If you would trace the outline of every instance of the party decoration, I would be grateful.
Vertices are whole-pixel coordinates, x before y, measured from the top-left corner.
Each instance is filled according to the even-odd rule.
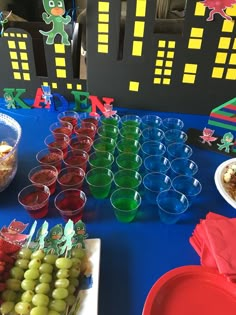
[[[73,242],[72,246],[75,247],[79,246],[77,245],[80,244],[81,244],[82,248],[85,248],[85,244],[84,242],[88,235],[86,232],[86,225],[82,222],[84,221],[80,220],[75,223],[74,228],[75,232],[73,238]]]
[[[64,228],[64,238],[65,242],[61,247],[61,249],[60,254],[63,255],[67,256],[68,252],[69,253],[72,248],[72,239],[75,233],[74,228],[74,224],[72,220],[70,219],[69,219]]]
[[[26,229],[28,225],[14,219],[9,225],[8,227],[4,226],[1,228],[0,233],[0,237],[4,238],[7,241],[18,244],[22,245],[27,240],[28,236],[27,234],[22,234],[22,232]]]
[[[224,148],[225,152],[229,153],[230,151],[230,147],[234,145],[234,141],[233,143],[234,138],[233,134],[230,132],[226,132],[228,133],[225,133],[223,137],[220,142],[221,142],[221,144],[217,144],[219,150],[223,150]]]
[[[9,109],[13,108],[11,109],[15,109],[17,108],[15,102],[15,101],[11,94],[6,92],[5,94],[4,92],[4,97],[6,104],[7,108]]]
[[[2,37],[4,33],[4,27],[5,29],[4,24],[6,24],[8,21],[8,19],[12,12],[9,12],[7,16],[5,17],[4,18],[4,13],[0,11],[0,22],[1,28],[0,37]]]
[[[205,127],[203,130],[203,135],[200,136],[201,140],[202,138],[202,143],[206,143],[211,146],[213,141],[216,141],[217,139],[217,137],[213,137],[213,135],[215,131]]]
[[[40,33],[47,37],[46,43],[50,45],[54,44],[54,40],[57,35],[61,35],[61,44],[68,45],[70,45],[70,41],[68,39],[68,35],[64,29],[64,25],[70,23],[71,19],[72,18],[68,15],[64,18],[63,16],[65,12],[65,5],[63,0],[43,0],[43,5],[46,12],[43,12],[42,17],[46,24],[48,24],[52,23],[53,26],[51,30],[47,32],[40,30]]]
[[[64,231],[63,227],[61,224],[57,224],[50,230],[47,239],[47,243],[46,252],[48,253],[52,253],[58,255],[60,254],[60,249],[59,245],[63,243],[64,243],[64,239],[63,235]]]
[[[225,11],[228,7],[229,8],[235,4],[236,4],[236,1],[234,0],[205,0],[200,2],[210,10],[209,15],[209,16],[207,19],[207,21],[212,21],[214,20],[214,16],[215,14],[219,14],[222,17],[227,20],[232,20],[232,17],[225,13]]]
[[[43,249],[45,246],[45,239],[48,234],[48,227],[49,225],[47,221],[44,221],[44,222],[40,228],[38,229],[35,240],[34,241],[35,245],[34,248],[33,246],[34,250]]]

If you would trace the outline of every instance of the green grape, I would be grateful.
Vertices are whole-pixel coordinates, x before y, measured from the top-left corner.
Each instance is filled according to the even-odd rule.
[[[50,291],[50,285],[47,283],[39,283],[35,288],[35,292],[37,293],[48,294]]]
[[[34,292],[32,290],[28,290],[24,292],[21,297],[22,302],[31,302],[34,295]]]
[[[56,274],[57,278],[60,278],[58,279],[63,278],[68,278],[69,276],[69,270],[67,269],[59,269],[57,273]]]
[[[39,269],[39,268],[41,264],[41,260],[37,258],[33,258],[35,259],[31,259],[31,261],[29,263],[28,268],[31,269]]]
[[[70,269],[72,266],[72,262],[70,258],[61,257],[57,259],[55,263],[56,267],[59,269]]]
[[[27,259],[29,260],[31,256],[32,252],[32,250],[28,248],[21,248],[18,253],[17,257],[18,257],[22,259]]]
[[[80,267],[72,267],[69,271],[70,277],[75,278],[77,278],[80,274]]]
[[[54,310],[49,310],[48,314],[46,315],[60,315],[62,314]]]
[[[36,286],[36,282],[34,280],[24,279],[21,283],[21,288],[25,291],[30,290],[34,290],[35,286]]]
[[[78,266],[79,268],[81,264],[81,260],[80,259],[76,257],[72,257],[71,259],[72,263],[72,266],[76,266],[77,267]]]
[[[22,268],[15,266],[11,268],[10,273],[11,277],[16,279],[21,280],[24,278],[24,270]]]
[[[85,249],[79,248],[73,248],[72,251],[72,257],[76,257],[81,259],[84,258],[86,252]]]
[[[43,263],[40,267],[39,270],[41,274],[43,273],[47,273],[51,274],[53,270],[53,266],[51,264],[47,263]]]
[[[31,308],[31,307],[30,303],[26,302],[18,302],[15,306],[15,310],[18,314],[22,315],[26,315],[30,312]]]
[[[76,287],[80,286],[79,285],[79,280],[76,278],[70,277],[69,280],[70,284]]]
[[[61,288],[59,287],[63,288],[67,288],[68,287],[70,283],[68,279],[64,278],[64,280],[62,277],[61,279],[57,279],[55,282],[55,287],[57,288]]]
[[[32,253],[31,258],[31,259],[35,259],[34,258],[42,260],[44,258],[45,254],[43,250],[41,249],[38,250]]]
[[[72,294],[69,294],[65,300],[68,306],[72,306],[76,301],[76,297]]]
[[[30,280],[35,280],[39,278],[40,274],[38,269],[27,269],[29,270],[25,271],[24,276],[25,279]]]
[[[1,295],[2,300],[5,301],[16,301],[17,296],[16,292],[15,292],[12,290],[7,289],[3,291]]]
[[[21,287],[21,281],[17,279],[11,278],[10,278],[6,280],[6,285],[7,289],[9,289],[15,291],[20,291]]]
[[[49,305],[49,308],[52,310],[54,310],[58,312],[62,312],[65,311],[66,307],[67,306],[65,301],[63,300],[52,300]]]
[[[30,315],[48,315],[48,308],[43,306],[35,306],[37,307],[33,307],[30,312]]]
[[[48,254],[44,257],[43,261],[46,263],[50,263],[48,264],[54,265],[56,260],[58,257],[57,255],[52,254]]]
[[[29,260],[27,259],[17,259],[15,263],[15,266],[21,267],[20,268],[25,270],[28,269]]]
[[[14,309],[15,303],[11,301],[5,301],[7,302],[3,302],[0,307],[0,311],[2,315],[8,314],[10,312]]]
[[[38,306],[47,306],[49,303],[49,297],[47,295],[43,294],[35,294],[33,297],[32,301],[33,305]]]
[[[52,293],[52,297],[56,300],[61,300],[65,299],[68,295],[69,294],[67,289],[63,288],[59,287],[61,288],[58,288],[54,289]]]
[[[76,292],[76,287],[73,285],[71,283],[67,289],[69,293],[70,294],[74,294],[75,290]]]
[[[44,273],[40,275],[39,280],[40,283],[51,283],[52,281],[52,275],[47,273]]]

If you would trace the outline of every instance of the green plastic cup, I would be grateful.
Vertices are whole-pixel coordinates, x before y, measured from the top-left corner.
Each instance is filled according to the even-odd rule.
[[[97,199],[105,199],[109,195],[113,178],[114,177],[113,173],[110,169],[102,167],[95,167],[88,171],[86,175],[86,181],[88,184],[91,195]]]
[[[139,150],[140,150],[141,146],[139,142],[139,141],[127,138],[124,138],[118,141],[116,146],[119,153],[133,153],[138,154]]]
[[[118,189],[119,188],[125,188],[138,189],[138,188],[142,182],[142,176],[137,172],[133,170],[129,170],[125,169],[119,171],[114,174],[114,182]]]
[[[98,151],[94,151],[94,152],[90,154],[89,159],[89,164],[91,168],[96,167],[100,167],[111,168],[112,165],[114,161],[114,157],[112,153],[108,152]]]
[[[100,121],[102,125],[108,125],[117,126],[118,128],[120,121],[120,116],[116,114],[109,117],[103,116],[100,117]]]
[[[97,134],[102,137],[107,137],[115,139],[117,139],[119,134],[119,128],[116,126],[104,124],[100,126],[97,131]]]
[[[98,151],[109,152],[113,154],[115,150],[116,146],[116,141],[114,139],[107,137],[99,137],[93,141],[93,147],[94,151]]]
[[[139,140],[139,139],[141,135],[141,129],[138,127],[126,125],[125,125],[121,128],[120,129],[120,134],[121,138],[129,138],[135,140]]]
[[[127,188],[119,188],[113,192],[110,198],[111,204],[114,210],[115,215],[118,221],[126,223],[133,221],[136,216],[139,207],[141,203],[141,197],[139,193],[136,190]]]
[[[129,169],[137,171],[139,170],[142,164],[142,158],[137,154],[132,153],[128,153],[124,152],[119,154],[116,159],[116,163],[120,170],[121,169]]]

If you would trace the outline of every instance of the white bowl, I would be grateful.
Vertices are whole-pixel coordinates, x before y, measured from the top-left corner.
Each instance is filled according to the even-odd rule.
[[[236,209],[236,200],[233,199],[227,192],[224,187],[223,180],[223,176],[227,166],[231,165],[232,164],[236,164],[236,158],[232,158],[232,159],[227,160],[219,165],[216,170],[214,178],[216,186],[218,190],[221,195],[232,207]]]
[[[0,193],[7,188],[13,179],[15,175],[17,170],[17,166],[18,162],[17,157],[18,146],[21,136],[21,128],[18,122],[9,116],[4,114],[0,113]]]

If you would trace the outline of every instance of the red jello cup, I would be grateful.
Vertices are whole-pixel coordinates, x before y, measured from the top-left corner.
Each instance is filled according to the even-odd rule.
[[[36,158],[39,163],[43,165],[50,165],[55,166],[58,171],[58,173],[61,169],[63,158],[63,153],[60,149],[56,148],[44,148],[36,154]]]
[[[96,127],[97,128],[98,128],[100,117],[99,115],[95,116],[90,112],[82,112],[84,113],[80,113],[78,117],[78,122],[79,122],[81,126],[83,122],[88,122],[93,123]]]
[[[57,116],[57,117],[60,122],[64,122],[65,121],[71,123],[73,126],[73,128],[77,125],[78,121],[78,113],[74,111],[70,110],[68,110],[66,111],[60,112]]]
[[[73,131],[73,127],[71,123],[70,122],[62,121],[60,122],[55,122],[50,125],[49,129],[51,133],[55,135],[56,134],[60,133],[61,134],[65,134],[69,136],[69,137],[71,136]]]
[[[88,153],[89,153],[93,144],[93,140],[89,137],[81,134],[82,135],[74,136],[75,137],[71,139],[69,146],[70,149],[73,150],[79,149],[84,151]]]
[[[20,191],[18,195],[18,199],[19,203],[23,206],[30,216],[35,219],[39,219],[45,217],[48,213],[48,207],[49,203],[50,191],[48,187],[44,185],[38,184],[34,184],[27,186]]]
[[[55,197],[54,202],[55,208],[57,209],[64,220],[67,221],[70,219],[75,223],[79,220],[81,220],[83,216],[83,212],[85,204],[86,204],[87,198],[85,194],[82,190],[76,189],[69,189],[62,191]]]
[[[82,121],[81,125],[78,125],[74,127],[74,131],[77,136],[82,135],[88,136],[92,139],[94,139],[97,130],[96,126],[92,123],[88,122],[84,122]]]
[[[85,175],[85,173],[83,169],[79,167],[64,167],[59,173],[57,178],[57,182],[59,183],[61,190],[65,190],[70,188],[74,188],[77,189],[82,187],[84,181]]]
[[[51,195],[55,192],[56,186],[56,182],[58,174],[57,168],[51,165],[40,165],[31,169],[28,175],[28,177],[32,184],[42,184],[46,186],[50,189],[50,193]]]
[[[62,150],[63,154],[63,158],[65,158],[67,156],[68,148],[70,142],[70,138],[68,135],[64,134],[62,134],[58,133],[53,135],[51,134],[46,137],[44,141],[45,145],[49,148],[57,148],[61,150]]]
[[[69,167],[70,166],[80,167],[81,168],[86,172],[87,164],[89,158],[89,154],[86,152],[82,150],[71,150],[67,152],[69,153],[65,159],[63,159],[65,166]]]

